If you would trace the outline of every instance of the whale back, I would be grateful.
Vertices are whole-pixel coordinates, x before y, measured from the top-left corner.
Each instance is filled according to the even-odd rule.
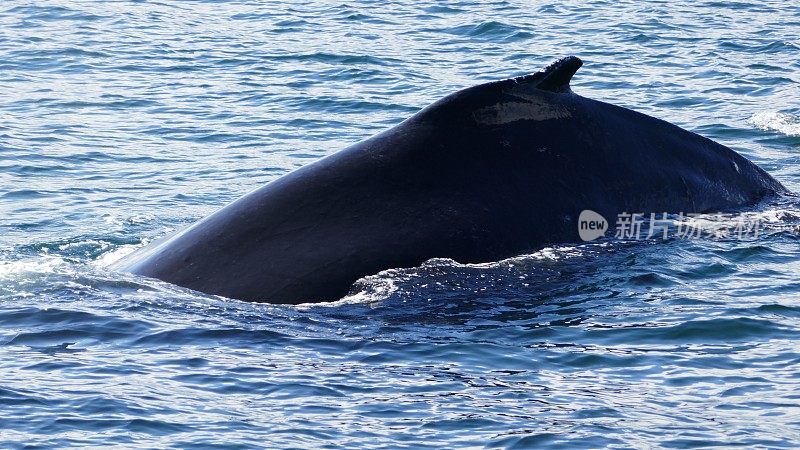
[[[251,301],[295,303],[340,299],[357,279],[386,269],[415,266],[433,257],[451,258],[461,262],[488,262],[528,252],[548,244],[579,241],[577,221],[581,211],[591,209],[610,219],[623,212],[700,212],[729,210],[749,205],[770,194],[785,192],[783,186],[754,164],[727,147],[653,117],[577,95],[569,89],[569,81],[582,62],[570,56],[537,73],[468,88],[445,97],[395,127],[292,172],[248,194],[187,229],[122,261],[117,267],[207,293]]]

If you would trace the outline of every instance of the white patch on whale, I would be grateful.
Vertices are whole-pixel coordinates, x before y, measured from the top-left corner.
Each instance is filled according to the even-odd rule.
[[[506,102],[500,103],[479,109],[473,113],[474,120],[479,124],[484,125],[498,125],[510,123],[522,120],[542,121],[547,120],[568,118],[572,116],[569,110],[565,107],[561,105],[556,105],[534,100],[523,102]]]

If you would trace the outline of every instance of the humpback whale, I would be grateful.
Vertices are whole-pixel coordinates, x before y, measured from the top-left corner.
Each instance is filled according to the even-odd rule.
[[[173,236],[147,246],[116,264],[116,268],[211,294],[248,301],[294,304],[335,300],[345,296],[354,281],[386,269],[416,266],[432,258],[450,258],[462,263],[490,262],[522,254],[556,243],[580,242],[578,216],[586,209],[609,219],[623,212],[701,213],[731,210],[752,205],[767,196],[785,193],[786,189],[762,169],[729,148],[667,122],[621,107],[583,97],[571,91],[570,80],[583,63],[576,57],[566,57],[533,74],[470,87],[448,95],[390,129],[291,172],[246,195]]]

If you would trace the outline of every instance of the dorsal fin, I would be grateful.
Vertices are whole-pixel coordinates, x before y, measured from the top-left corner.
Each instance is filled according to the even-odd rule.
[[[569,56],[556,61],[541,71],[536,74],[539,80],[536,85],[536,88],[553,92],[566,92],[570,90],[569,82],[578,69],[582,66],[582,61],[577,57],[573,56]]]

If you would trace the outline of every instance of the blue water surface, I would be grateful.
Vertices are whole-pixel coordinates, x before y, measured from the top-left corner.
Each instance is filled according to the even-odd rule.
[[[712,239],[600,243],[552,248],[500,262],[471,266],[435,259],[419,267],[388,271],[359,281],[347,298],[333,304],[296,307],[252,304],[204,295],[161,282],[112,271],[107,265],[146,243],[189,224],[264,183],[395,124],[444,95],[481,82],[530,73],[560,57],[575,54],[586,62],[572,82],[575,92],[663,118],[732,147],[761,165],[793,191],[800,190],[800,5],[789,1],[585,2],[461,1],[426,5],[411,1],[341,3],[322,1],[136,1],[4,0],[0,5],[0,448],[228,448],[694,448],[699,447],[800,448],[800,234],[784,229],[800,223],[800,207],[790,198],[764,205],[755,213],[770,226],[756,240]]]

